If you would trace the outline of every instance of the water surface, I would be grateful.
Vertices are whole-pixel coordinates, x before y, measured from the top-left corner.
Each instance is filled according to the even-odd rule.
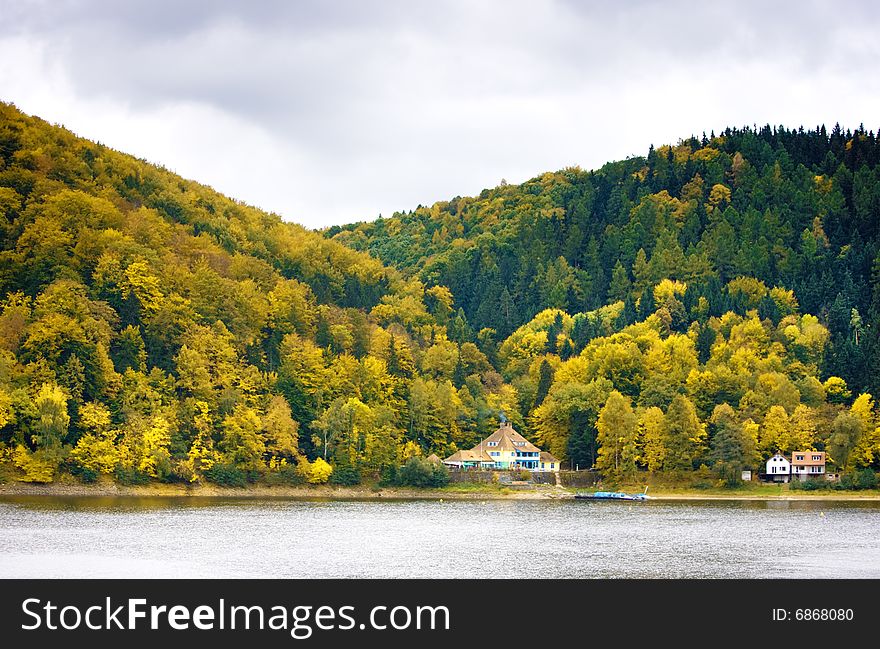
[[[732,577],[780,578],[797,577],[880,577],[880,502],[753,501],[613,502],[565,501],[316,501],[278,499],[5,497],[0,498],[0,578],[35,577],[251,577],[318,578],[341,577],[447,578],[520,577],[585,578]]]

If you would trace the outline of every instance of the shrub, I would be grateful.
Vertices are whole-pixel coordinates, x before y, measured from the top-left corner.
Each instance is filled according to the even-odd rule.
[[[226,487],[243,487],[247,485],[249,477],[247,472],[231,464],[218,464],[213,465],[211,468],[204,471],[205,478],[211,482]]]
[[[872,489],[877,487],[878,480],[876,475],[873,470],[869,468],[863,469],[844,474],[841,478],[839,484],[835,485],[835,489],[844,490],[849,490]]]
[[[877,487],[878,481],[876,473],[871,468],[866,468],[856,472],[854,479],[854,486],[858,489],[873,489]]]
[[[333,472],[333,468],[323,459],[319,457],[313,463],[304,465],[304,470],[307,470],[307,481],[311,484],[323,484],[327,483]]]
[[[81,465],[77,462],[71,462],[66,464],[66,467],[71,475],[75,476],[84,483],[93,483],[97,481],[99,473],[90,467]]]
[[[330,477],[329,482],[334,485],[347,486],[352,486],[360,484],[361,480],[360,472],[355,468],[349,465],[336,466]]]
[[[12,455],[13,462],[24,474],[21,480],[26,482],[47,483],[52,482],[62,459],[61,449],[54,448],[40,449],[32,452],[20,444],[15,449]]]
[[[269,472],[263,478],[263,482],[268,485],[303,485],[306,481],[306,477],[299,465],[293,464],[287,464],[276,471]]]
[[[396,465],[386,465],[380,471],[379,486],[383,487],[390,486],[394,486],[398,484],[398,470]]]
[[[718,478],[719,486],[727,488],[736,488],[742,486],[741,471],[741,467],[729,462],[723,461],[717,461],[713,469]]]
[[[143,485],[150,482],[150,476],[133,468],[122,467],[118,467],[115,471],[115,478],[118,483],[128,486],[135,485]]]
[[[398,484],[404,486],[410,486],[423,488],[428,487],[442,487],[449,483],[449,473],[445,466],[419,457],[411,457],[400,470],[398,476]]]
[[[793,480],[790,484],[790,490],[796,490],[812,491],[829,489],[831,485],[827,481],[819,479],[808,479],[807,481]]]

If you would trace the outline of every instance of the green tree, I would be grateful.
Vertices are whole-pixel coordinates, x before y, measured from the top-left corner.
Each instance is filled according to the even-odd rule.
[[[676,395],[664,416],[663,439],[666,450],[664,462],[664,468],[670,470],[691,470],[694,464],[702,455],[705,449],[706,433],[704,425],[700,421],[693,404],[685,395]]]

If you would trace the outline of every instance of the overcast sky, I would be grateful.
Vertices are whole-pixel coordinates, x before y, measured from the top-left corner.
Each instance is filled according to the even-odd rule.
[[[404,1],[232,1],[0,0],[0,98],[82,135],[162,165],[231,196],[312,227],[370,219],[495,186],[503,178],[512,183],[571,165],[593,168],[693,134],[745,124],[832,125],[880,127],[880,11],[872,0],[860,2],[595,2],[518,0]]]

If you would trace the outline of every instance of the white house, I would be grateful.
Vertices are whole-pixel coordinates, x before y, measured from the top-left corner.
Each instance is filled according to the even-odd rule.
[[[790,461],[778,452],[766,461],[766,478],[773,482],[789,482],[791,475],[791,465]]]

